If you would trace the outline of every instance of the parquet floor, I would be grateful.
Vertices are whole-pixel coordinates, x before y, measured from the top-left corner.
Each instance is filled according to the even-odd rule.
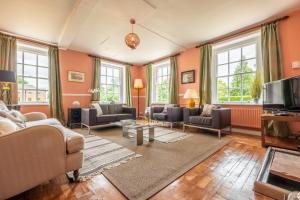
[[[205,199],[209,200],[213,199],[218,200],[237,200],[252,199],[261,200],[270,198],[257,194],[252,191],[253,184],[259,171],[266,149],[262,148],[259,137],[235,134],[226,137],[231,137],[231,142],[209,158],[192,169],[151,198],[151,200],[184,200]],[[102,200],[117,200],[126,199],[102,174],[86,182],[68,184],[64,176],[58,178],[17,196],[12,199],[23,199],[46,200],[59,199]]]

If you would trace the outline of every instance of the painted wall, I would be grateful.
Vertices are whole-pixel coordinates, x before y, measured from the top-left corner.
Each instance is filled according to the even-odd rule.
[[[139,112],[141,117],[144,113],[145,109],[145,104],[146,80],[145,82],[146,67],[142,66],[132,66],[131,68],[131,72],[132,90],[132,94],[133,108],[134,106],[137,110],[136,111],[138,114],[138,104],[139,106]],[[138,102],[138,90],[133,88],[135,79],[141,79],[143,80],[144,88],[139,90],[139,105]]]

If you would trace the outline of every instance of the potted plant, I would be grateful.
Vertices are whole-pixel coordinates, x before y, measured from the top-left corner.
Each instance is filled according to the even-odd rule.
[[[254,101],[254,103],[256,103],[257,104],[260,98],[261,94],[262,88],[261,73],[259,72],[257,72],[253,82],[252,85],[251,91],[251,95]]]

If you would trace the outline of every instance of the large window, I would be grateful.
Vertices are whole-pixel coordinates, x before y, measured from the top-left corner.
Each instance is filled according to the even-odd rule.
[[[248,103],[252,102],[251,91],[252,86],[256,73],[257,67],[260,62],[260,57],[259,34],[255,34],[244,39],[240,39],[236,41],[231,41],[231,44],[224,45],[218,48],[214,48],[214,64],[215,68],[213,72],[213,78],[215,81],[215,90],[214,99],[216,103]]]
[[[48,103],[48,92],[49,88],[48,73],[48,50],[44,48],[37,47],[21,43],[17,43],[17,72],[18,94],[18,99],[19,103]]]
[[[119,103],[123,102],[124,98],[124,82],[123,84],[124,78],[124,66],[106,62],[103,61],[101,64],[101,70],[100,75],[101,73],[100,82],[100,101],[104,103],[119,102]]]
[[[169,90],[170,70],[170,64],[169,59],[168,61],[162,62],[155,65],[153,65],[153,87],[152,98],[153,96],[152,102],[159,103],[168,103],[169,101]]]

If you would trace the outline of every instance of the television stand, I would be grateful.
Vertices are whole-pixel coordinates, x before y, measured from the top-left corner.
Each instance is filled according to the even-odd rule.
[[[271,146],[276,147],[293,150],[295,150],[299,151],[299,144],[300,146],[299,140],[295,139],[286,138],[270,136],[267,133],[268,126],[268,122],[272,120],[274,121],[289,122],[300,122],[300,116],[296,115],[278,116],[279,115],[269,114],[262,114],[261,117],[261,131],[262,133],[261,138],[262,146],[265,147]]]

